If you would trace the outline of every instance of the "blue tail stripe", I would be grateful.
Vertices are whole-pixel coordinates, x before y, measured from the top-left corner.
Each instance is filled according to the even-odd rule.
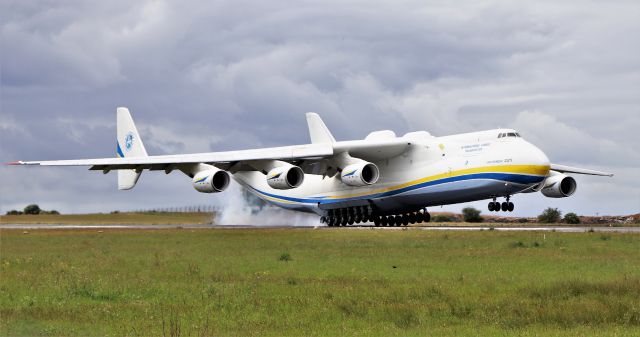
[[[123,158],[124,158],[124,155],[119,143],[118,141],[117,143],[117,153],[118,157]]]

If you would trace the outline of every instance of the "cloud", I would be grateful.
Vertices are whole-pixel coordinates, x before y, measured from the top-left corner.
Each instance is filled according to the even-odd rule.
[[[195,1],[188,3],[158,0],[138,2],[114,1],[95,3],[71,0],[55,2],[6,1],[0,4],[0,59],[1,65],[0,160],[80,158],[111,156],[115,149],[115,106],[129,106],[151,154],[237,149],[306,143],[308,139],[303,112],[318,111],[338,139],[364,138],[372,130],[393,129],[397,134],[424,129],[438,136],[511,125],[523,132],[528,139],[545,150],[554,161],[622,172],[612,180],[580,179],[579,196],[558,202],[580,212],[634,212],[640,203],[631,172],[640,165],[636,130],[640,129],[640,46],[634,40],[640,29],[640,7],[634,0],[609,3],[590,1],[515,3],[510,1],[408,2],[333,1],[318,3],[239,1]],[[132,206],[168,205],[177,201],[196,204],[215,201],[193,191],[184,177],[146,174],[134,191],[115,193],[113,177],[85,171],[1,169],[0,210],[39,200],[54,201],[60,210],[107,210]],[[547,200],[538,195],[522,197],[532,206],[519,208],[534,214]],[[616,190],[618,202],[592,202]],[[92,197],[87,197],[86,184],[91,184]]]

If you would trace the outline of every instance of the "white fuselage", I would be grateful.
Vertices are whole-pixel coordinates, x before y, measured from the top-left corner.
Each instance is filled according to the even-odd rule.
[[[348,186],[341,181],[339,173],[333,176],[306,175],[302,186],[287,190],[279,190],[269,187],[263,173],[255,171],[241,171],[234,174],[234,179],[261,198],[281,207],[320,214],[326,214],[327,210],[356,206],[370,206],[375,208],[379,214],[394,214],[416,210],[429,206],[452,204],[512,195],[517,193],[530,191],[541,183],[548,176],[550,168],[549,159],[542,151],[518,136],[498,138],[498,134],[515,134],[515,131],[501,129],[439,137],[434,137],[425,132],[415,132],[403,136],[411,145],[407,150],[394,157],[372,162],[379,167],[380,177],[376,184],[362,187]]]

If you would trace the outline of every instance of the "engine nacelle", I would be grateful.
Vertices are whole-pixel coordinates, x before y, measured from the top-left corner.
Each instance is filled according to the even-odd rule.
[[[304,180],[304,173],[300,167],[292,165],[282,165],[284,166],[279,166],[272,169],[267,173],[267,183],[271,188],[283,190],[295,188],[300,186]]]
[[[207,193],[215,193],[224,191],[228,187],[230,180],[229,174],[227,172],[220,170],[210,169],[212,170],[205,170],[197,173],[194,177],[192,181],[193,186],[198,192]]]
[[[379,177],[379,169],[375,164],[366,162],[361,163],[349,165],[344,168],[341,173],[341,181],[345,184],[351,186],[365,186],[374,184],[378,181]]]
[[[554,198],[559,198],[568,197],[574,194],[577,188],[577,184],[574,178],[557,172],[552,171],[552,175],[543,182],[544,186],[541,191],[544,196]]]

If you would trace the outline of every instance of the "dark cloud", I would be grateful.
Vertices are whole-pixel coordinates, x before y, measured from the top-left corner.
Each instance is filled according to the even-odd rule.
[[[437,135],[507,126],[516,127],[558,162],[622,172],[611,180],[581,178],[579,196],[557,202],[584,213],[634,212],[640,204],[640,190],[631,172],[640,166],[639,142],[634,134],[640,127],[640,46],[634,41],[640,29],[638,2],[541,2],[518,4],[506,1],[428,2],[331,2],[315,3],[238,1],[230,2],[191,1],[103,2],[65,1],[4,1],[0,6],[1,68],[0,161],[114,156],[115,106],[129,106],[151,154],[227,150],[308,142],[304,113],[311,110],[321,114],[338,139],[361,138],[374,129],[394,129],[397,133],[425,129]],[[146,173],[134,191],[115,192],[115,177],[82,170],[2,168],[1,210],[34,201],[53,203],[62,210],[97,210],[208,202],[212,198],[192,191],[185,177]],[[529,213],[556,202],[537,196],[525,196]]]

